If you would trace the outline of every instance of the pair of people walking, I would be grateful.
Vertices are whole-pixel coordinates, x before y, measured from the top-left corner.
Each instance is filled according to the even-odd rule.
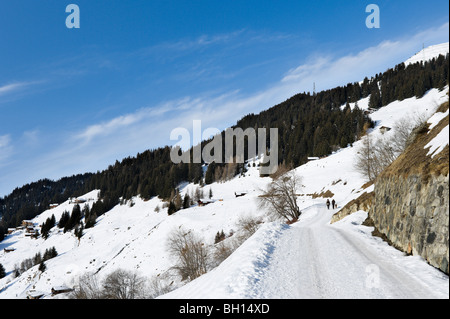
[[[332,208],[333,209],[337,208],[337,205],[334,199],[333,198],[331,202]],[[330,201],[328,198],[326,204],[327,205],[327,209],[331,208],[330,207]]]

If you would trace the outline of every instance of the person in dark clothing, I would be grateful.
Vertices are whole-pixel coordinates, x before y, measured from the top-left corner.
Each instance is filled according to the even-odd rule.
[[[329,199],[327,199],[326,206],[327,204],[327,209],[329,209],[330,203]]]
[[[337,207],[336,204],[335,200],[333,198],[332,203],[332,208],[335,209]]]

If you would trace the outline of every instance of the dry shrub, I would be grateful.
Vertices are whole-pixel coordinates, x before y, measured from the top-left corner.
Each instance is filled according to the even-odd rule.
[[[237,228],[238,228],[236,232],[231,233],[229,237],[222,241],[221,241],[214,246],[214,250],[212,256],[212,265],[216,266],[223,262],[227,258],[244,242],[256,232],[262,223],[262,219],[249,215],[244,215],[239,218],[236,224]]]
[[[301,212],[297,204],[297,191],[301,184],[301,179],[296,175],[294,171],[289,171],[273,180],[263,195],[259,196],[259,208],[262,209],[268,208],[269,213],[277,217],[285,219],[287,221],[291,221],[299,218]]]
[[[70,293],[69,298],[74,299],[140,299],[147,298],[149,294],[146,278],[141,276],[136,272],[121,269],[117,269],[108,275],[103,281],[99,281],[98,276],[93,273],[87,273],[80,276],[72,292]]]
[[[124,270],[122,269],[118,269],[108,275],[103,282],[103,294],[105,299],[144,299],[148,295],[146,284],[146,278],[140,276],[137,272]]]
[[[208,269],[209,253],[207,248],[199,237],[192,232],[191,230],[187,231],[182,228],[178,228],[170,233],[167,244],[168,250],[177,261],[177,264],[172,268],[176,270],[183,280],[192,280],[206,273]]]
[[[165,273],[160,275],[153,276],[149,281],[149,298],[153,299],[157,297],[168,293],[174,289],[173,284],[172,276],[169,271]]]

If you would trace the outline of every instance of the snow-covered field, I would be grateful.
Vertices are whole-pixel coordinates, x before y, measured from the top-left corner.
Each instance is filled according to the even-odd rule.
[[[406,256],[379,239],[371,236],[372,228],[360,225],[368,213],[360,211],[330,226],[330,219],[337,210],[327,210],[323,197],[313,199],[311,195],[331,191],[339,207],[362,194],[365,181],[354,169],[354,160],[360,141],[325,158],[312,161],[295,169],[295,173],[302,178],[298,201],[302,214],[298,222],[290,226],[269,219],[266,212],[258,209],[257,198],[270,182],[270,178],[260,178],[258,168],[250,164],[245,175],[223,183],[214,183],[204,187],[205,197],[212,188],[214,203],[203,207],[195,206],[168,216],[166,208],[155,213],[156,206],[162,207],[162,203],[157,197],[145,202],[138,197],[133,199],[133,204],[119,205],[99,218],[94,228],[86,229],[80,241],[72,233],[53,228],[47,240],[26,238],[23,230],[17,230],[0,243],[0,263],[6,268],[7,276],[0,280],[0,298],[26,298],[29,291],[41,291],[50,299],[51,288],[57,286],[73,286],[76,278],[87,272],[93,272],[102,278],[118,268],[134,270],[149,278],[163,275],[174,265],[174,261],[167,251],[167,238],[172,231],[181,227],[191,229],[202,236],[206,245],[212,246],[217,232],[222,230],[227,234],[236,231],[238,220],[243,216],[256,216],[263,221],[261,228],[219,266],[188,284],[175,280],[172,287],[180,287],[160,298],[449,298],[449,278],[416,256]],[[448,86],[444,91],[431,90],[421,99],[413,98],[394,102],[371,115],[378,125],[369,133],[376,137],[381,136],[380,127],[393,125],[396,121],[408,115],[420,114],[429,118],[441,103],[448,100]],[[36,265],[15,279],[13,275],[14,266],[51,247],[57,248],[58,256],[46,262],[47,270],[41,274]],[[33,222],[37,227],[53,214],[57,221],[65,210],[71,212],[74,205],[67,201],[35,218]],[[97,199],[98,191],[93,191],[82,197],[91,205]],[[182,195],[198,186],[190,184],[181,186]],[[448,134],[446,140],[433,142],[433,149],[448,141]],[[234,192],[247,192],[246,196],[236,198]],[[4,248],[15,248],[12,252],[5,253]],[[429,120],[433,123],[442,115],[438,115]]]

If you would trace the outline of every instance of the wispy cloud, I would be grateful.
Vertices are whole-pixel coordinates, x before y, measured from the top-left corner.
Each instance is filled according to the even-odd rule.
[[[12,152],[11,138],[10,135],[4,135],[0,136],[0,167],[4,165],[5,165],[6,160],[11,156]]]
[[[8,84],[1,86],[0,87],[0,96],[3,95],[16,91],[17,91],[24,88],[31,84],[28,82],[17,82],[15,83]]]
[[[10,136],[8,135],[2,135],[4,136],[0,136],[0,149],[2,149],[9,145],[10,140]]]
[[[295,39],[294,35],[276,32],[258,31],[242,29],[231,32],[212,35],[205,34],[195,37],[185,38],[173,41],[169,41],[158,43],[149,47],[143,48],[130,54],[130,57],[135,58],[137,57],[145,59],[149,57],[155,58],[162,62],[173,61],[177,59],[191,54],[202,55],[201,62],[205,56],[210,60],[215,57],[232,53],[235,54],[242,54],[244,48],[251,48],[253,53],[259,46],[263,46],[267,50],[267,45],[271,43],[275,44],[276,42],[284,41],[285,46],[288,41]]]
[[[44,88],[38,86],[38,85],[46,82],[45,80],[37,80],[35,81],[31,81],[11,82],[7,84],[0,86],[0,104],[12,101],[21,98],[26,95],[35,93],[36,91],[40,91]]]
[[[120,116],[109,121],[108,122],[92,125],[88,127],[82,132],[76,135],[74,139],[81,139],[84,143],[88,143],[94,138],[101,135],[106,136],[118,129],[133,124],[139,120],[139,114],[130,114],[128,115]]]
[[[222,34],[214,35],[201,35],[195,38],[187,38],[175,41],[171,41],[163,42],[147,48],[141,50],[137,53],[144,54],[151,53],[157,51],[167,50],[174,51],[188,51],[200,49],[208,46],[227,43],[243,34],[245,31],[244,29],[236,31]]]

